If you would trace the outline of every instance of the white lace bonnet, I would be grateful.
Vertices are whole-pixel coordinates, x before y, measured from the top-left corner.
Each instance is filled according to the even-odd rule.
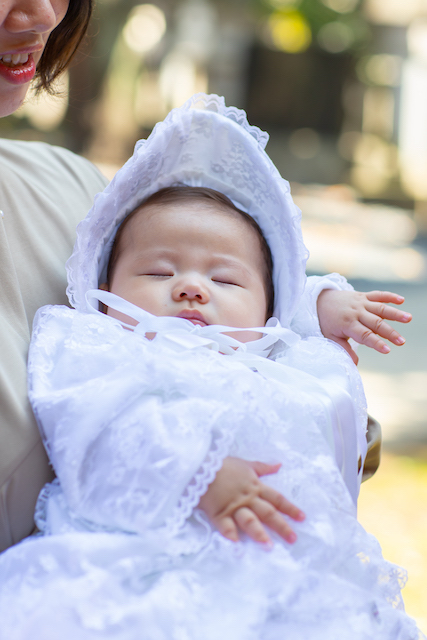
[[[268,140],[268,134],[249,124],[244,111],[233,107],[227,108],[223,98],[215,95],[196,94],[181,107],[171,111],[165,119],[156,125],[148,139],[137,142],[133,155],[117,173],[105,190],[96,196],[93,206],[86,217],[78,226],[74,250],[67,264],[68,283],[67,293],[71,305],[80,311],[90,311],[85,293],[106,281],[106,270],[113,241],[118,227],[126,216],[151,194],[165,187],[180,184],[212,188],[226,195],[240,208],[248,213],[258,222],[271,249],[274,263],[275,315],[284,327],[288,327],[305,284],[305,265],[308,253],[303,243],[300,225],[300,211],[292,201],[288,182],[283,179],[264,150]]]

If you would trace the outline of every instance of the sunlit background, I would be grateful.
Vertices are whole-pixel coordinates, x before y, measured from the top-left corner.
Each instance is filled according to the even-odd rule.
[[[427,342],[426,338],[427,292],[427,0],[161,0],[145,5],[132,0],[98,0],[90,35],[75,66],[58,83],[56,96],[32,96],[15,115],[0,120],[1,137],[40,140],[62,145],[88,157],[109,177],[130,156],[136,139],[147,136],[156,122],[198,90],[225,95],[226,103],[246,109],[250,122],[267,130],[272,135],[267,150],[284,177],[291,181],[294,198],[302,210],[305,240],[310,252],[309,272],[341,271],[358,289],[394,289],[406,296],[406,308],[415,314],[411,325],[403,329],[408,343],[384,357],[362,348],[359,353],[370,413],[382,423],[384,457],[379,472],[361,488],[360,520],[380,540],[386,557],[408,568],[409,581],[404,593],[406,608],[427,634]]]

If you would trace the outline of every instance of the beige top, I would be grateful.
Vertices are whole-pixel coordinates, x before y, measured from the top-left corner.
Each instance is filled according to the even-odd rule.
[[[33,514],[37,496],[44,483],[50,480],[52,476],[27,397],[26,386],[26,360],[34,313],[41,306],[47,304],[67,304],[65,263],[72,251],[77,223],[85,216],[92,203],[94,194],[103,189],[108,182],[90,162],[66,150],[41,143],[0,140],[0,209],[3,213],[0,223],[0,551],[28,535],[34,527]]]

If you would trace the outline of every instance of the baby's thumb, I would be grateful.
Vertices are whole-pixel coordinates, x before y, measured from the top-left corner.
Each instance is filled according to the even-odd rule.
[[[248,463],[258,476],[258,477],[272,474],[277,473],[281,466],[281,463],[270,464],[258,461],[248,461]]]

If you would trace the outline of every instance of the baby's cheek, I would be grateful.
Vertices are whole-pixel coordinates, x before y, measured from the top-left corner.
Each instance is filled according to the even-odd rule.
[[[108,307],[107,310],[106,315],[110,316],[126,324],[133,325],[131,326],[136,326],[138,323],[135,319],[120,312],[114,309]]]

